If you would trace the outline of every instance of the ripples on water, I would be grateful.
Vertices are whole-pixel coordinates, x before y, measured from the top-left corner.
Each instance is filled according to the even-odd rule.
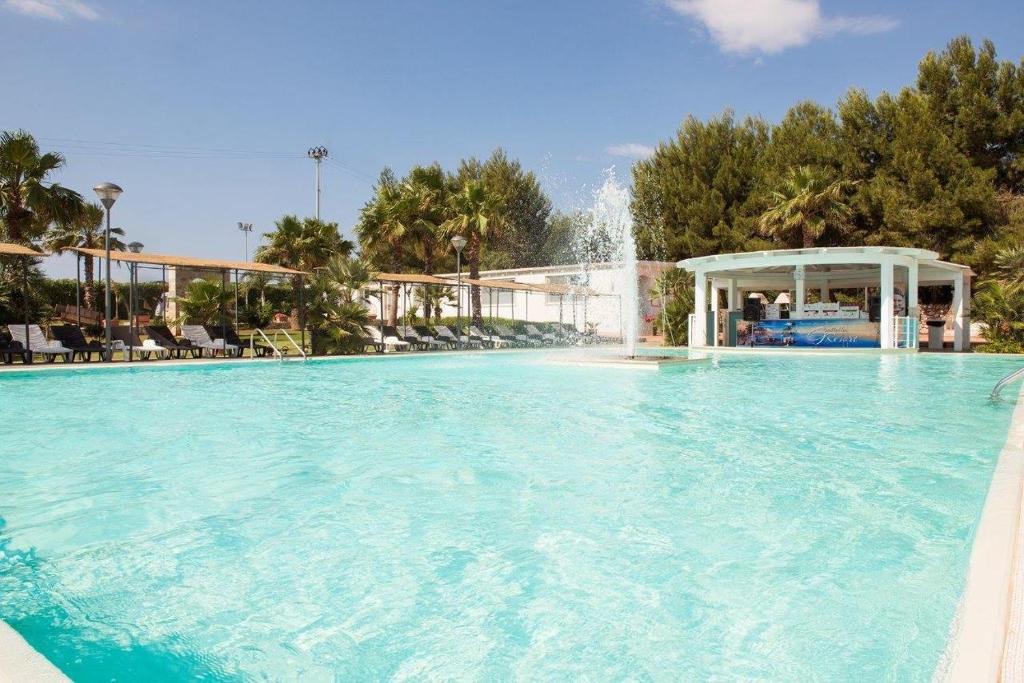
[[[559,678],[646,679],[928,680],[942,650],[987,486],[1013,406],[987,403],[988,389],[1015,364],[1010,359],[921,356],[724,356],[713,367],[640,371],[541,364],[532,353],[322,362],[0,375],[0,614],[77,681],[185,678],[298,680]]]

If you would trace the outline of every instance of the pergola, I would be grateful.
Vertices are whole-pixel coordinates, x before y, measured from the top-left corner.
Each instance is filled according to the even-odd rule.
[[[299,304],[301,347],[305,348],[305,332],[304,279],[309,273],[272,264],[254,262],[226,260],[143,252],[113,251],[110,255],[110,260],[134,265],[148,265],[165,267],[177,267],[216,271],[220,271],[222,275],[221,284],[222,293],[226,291],[228,273],[234,271],[236,274],[241,271],[294,276],[299,276]],[[72,247],[67,250],[101,259],[106,259],[106,252],[102,249]],[[227,319],[225,308],[221,303],[221,319],[222,337],[226,345]],[[129,315],[133,338],[136,333],[134,322],[134,310],[129,310]],[[133,277],[130,296],[134,297],[134,279]],[[81,301],[77,300],[76,307],[81,311]],[[133,349],[129,346],[129,359]],[[237,296],[237,276],[236,278],[236,298]],[[130,303],[130,309],[135,307]]]
[[[710,309],[717,315],[719,291],[726,291],[728,311],[742,310],[743,292],[762,290],[792,290],[795,295],[790,317],[798,320],[803,318],[807,289],[819,289],[823,301],[828,301],[830,289],[853,288],[878,288],[880,301],[879,322],[879,346],[883,349],[896,348],[895,284],[900,283],[906,294],[907,318],[916,321],[918,316],[918,291],[921,286],[947,285],[953,288],[952,306],[955,351],[969,350],[970,341],[969,306],[972,272],[969,267],[940,260],[938,253],[926,249],[864,246],[794,249],[738,253],[696,257],[678,262],[677,266],[695,275],[694,311],[696,323],[690,326],[690,347],[702,347],[718,344],[717,334],[709,341],[701,313]],[[916,323],[913,328],[916,344]]]
[[[47,254],[39,252],[19,244],[0,242],[0,255],[17,257],[23,260],[24,267],[22,277],[22,294],[24,313],[24,336],[27,341],[29,338],[30,312],[28,298],[28,285],[29,259],[47,256]],[[25,357],[29,363],[32,357],[31,352]]]

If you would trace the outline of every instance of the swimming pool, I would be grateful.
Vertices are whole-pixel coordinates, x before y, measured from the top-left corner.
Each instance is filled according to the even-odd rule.
[[[1007,433],[1014,399],[989,404],[986,394],[1019,360],[978,356],[742,354],[719,357],[713,367],[645,371],[550,365],[536,353],[473,354],[296,363],[258,363],[0,374],[0,616],[76,681],[204,677],[211,679],[549,678],[642,679],[929,680],[943,651],[991,473]]]

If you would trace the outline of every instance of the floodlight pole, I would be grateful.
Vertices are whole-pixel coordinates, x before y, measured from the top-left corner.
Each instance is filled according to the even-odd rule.
[[[324,146],[311,147],[307,152],[307,156],[315,160],[315,216],[318,221],[320,219],[321,177],[321,166],[322,160],[328,156],[328,151]]]

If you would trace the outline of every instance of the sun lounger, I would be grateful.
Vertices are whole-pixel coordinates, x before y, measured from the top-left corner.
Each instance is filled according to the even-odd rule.
[[[418,339],[414,340],[408,339],[404,334],[399,331],[398,327],[394,326],[383,326],[383,332],[384,338],[386,343],[389,339],[395,339],[406,342],[405,350],[415,350],[421,348],[421,345]]]
[[[192,345],[205,350],[209,350],[214,357],[219,352],[232,355],[236,355],[239,347],[235,345],[227,343],[225,339],[211,337],[202,325],[182,325],[182,334],[189,340]]]
[[[28,338],[25,337],[25,325],[13,324],[7,327],[14,340],[18,342],[31,354],[38,354],[43,355],[46,362],[54,362],[59,355],[66,362],[72,362],[74,352],[55,341],[47,340],[39,325],[28,325]]]
[[[168,358],[171,352],[151,339],[143,341],[131,327],[126,325],[120,325],[111,327],[111,335],[114,342],[119,342],[120,350],[126,354],[137,354],[141,359],[148,360],[151,355]]]
[[[464,335],[457,336],[451,329],[443,325],[437,325],[433,327],[439,339],[450,340],[451,344],[468,346],[472,348],[481,348],[483,344],[479,338],[475,339],[470,336]]]
[[[506,326],[498,325],[494,328],[503,338],[513,340],[520,345],[534,345],[538,343],[530,339],[528,335],[519,333]]]
[[[485,331],[474,325],[470,325],[469,329],[470,335],[478,337],[486,344],[489,345],[493,348],[503,348],[508,346],[512,343],[504,339],[498,335],[492,334]]]
[[[455,344],[455,339],[445,339],[439,338],[435,332],[429,326],[411,326],[421,339],[429,340],[431,347],[436,348],[454,348]]]
[[[29,355],[20,343],[7,338],[0,339],[0,359],[6,364],[12,364],[15,356],[21,357],[23,363],[30,363]]]
[[[385,353],[389,350],[393,352],[402,351],[407,351],[411,347],[410,343],[399,338],[395,335],[384,336],[379,328],[368,326],[363,328],[368,332],[375,345],[380,344]]]
[[[229,344],[237,347],[237,351],[233,352],[233,355],[240,357],[244,355],[244,350],[247,345],[240,339],[235,329],[230,324],[224,327],[217,325],[203,325],[204,328],[209,336],[213,339],[218,338],[223,332],[224,338]]]
[[[550,333],[543,333],[532,324],[527,324],[525,328],[529,337],[542,343],[549,344],[554,344],[557,340],[554,334]]]
[[[98,340],[87,341],[81,330],[77,325],[66,324],[51,327],[51,334],[63,346],[72,350],[72,361],[76,354],[82,361],[91,362],[94,352],[101,360],[105,349],[104,344]]]
[[[402,334],[403,338],[411,343],[415,343],[422,349],[426,350],[444,348],[449,347],[447,342],[435,339],[431,334],[421,334],[419,330],[413,326],[400,326],[399,330]]]
[[[176,358],[180,358],[183,353],[189,353],[194,357],[201,355],[201,349],[192,345],[187,339],[182,341],[178,341],[166,325],[149,325],[144,327],[147,337],[158,345],[170,351]]]

